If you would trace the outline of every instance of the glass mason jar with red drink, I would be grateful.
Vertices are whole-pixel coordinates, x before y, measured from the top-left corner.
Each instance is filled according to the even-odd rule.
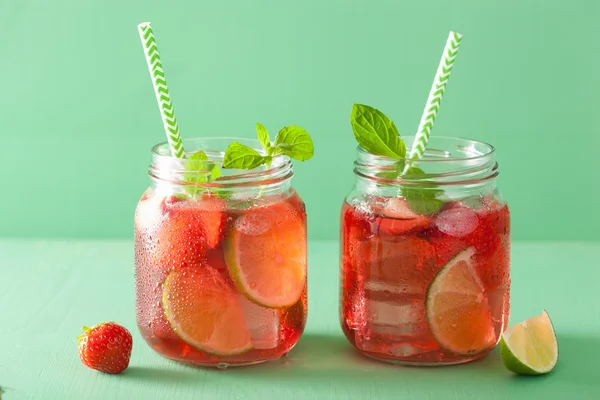
[[[440,365],[467,362],[484,356],[495,347],[508,322],[510,277],[509,270],[510,226],[509,211],[496,186],[496,178],[499,172],[493,146],[478,141],[432,135],[423,158],[418,161],[374,155],[359,146],[355,164],[356,185],[344,201],[341,216],[341,326],[347,338],[353,346],[365,355],[388,362],[422,365]],[[408,137],[404,143],[411,144],[414,138]]]
[[[153,147],[149,174],[152,183],[140,199],[135,215],[135,278],[137,323],[144,340],[159,354],[178,361],[222,368],[233,365],[248,365],[282,357],[294,347],[303,331],[307,314],[307,245],[306,216],[304,204],[291,185],[293,173],[290,158],[285,155],[275,155],[265,164],[245,170],[219,168],[232,138],[208,138],[182,141],[188,155],[201,149],[206,157],[181,159],[172,157],[167,143]],[[256,140],[235,139],[260,153],[264,154]]]

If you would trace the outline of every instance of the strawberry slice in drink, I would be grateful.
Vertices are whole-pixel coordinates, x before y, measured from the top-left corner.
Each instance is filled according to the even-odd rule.
[[[206,241],[210,249],[216,248],[222,241],[224,233],[226,214],[225,215],[226,205],[225,200],[213,195],[205,195],[196,200],[199,211],[198,217],[205,235]]]
[[[214,196],[203,196],[197,199],[189,200],[183,200],[173,196],[167,196],[163,203],[163,217],[156,233],[156,247],[157,263],[163,267],[172,268],[190,267],[201,264],[205,258],[208,250],[215,247],[219,244],[224,229],[225,219],[225,204],[223,200]]]
[[[160,288],[170,271],[185,268],[196,268],[205,264],[207,257],[220,242],[225,223],[224,200],[213,196],[204,196],[197,199],[182,199],[175,196],[160,197],[151,196],[139,202],[136,214],[136,249],[136,257],[144,260],[138,264],[138,274],[143,275],[136,279],[138,290],[138,298],[143,299],[145,304],[140,311],[139,321],[155,336],[165,339],[177,339],[165,317],[161,301],[161,292]]]
[[[427,216],[416,213],[410,209],[408,202],[404,198],[394,197],[387,200],[381,209],[382,217],[377,218],[377,222],[380,230],[389,235],[397,235],[409,233],[421,229],[427,228],[431,224],[431,219]]]

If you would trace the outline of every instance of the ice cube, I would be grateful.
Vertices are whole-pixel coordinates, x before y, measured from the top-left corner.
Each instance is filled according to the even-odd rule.
[[[245,319],[246,324],[250,333],[252,343],[255,349],[272,349],[277,347],[279,338],[279,327],[280,321],[279,314],[279,310],[267,308],[256,304],[248,300],[243,294],[239,294],[239,299]]]
[[[389,218],[402,219],[414,219],[419,217],[420,215],[416,213],[411,209],[407,200],[400,198],[395,197],[389,199],[386,203],[383,209],[383,215]]]
[[[368,305],[369,312],[367,313],[368,322],[375,325],[383,325],[399,327],[408,325],[413,326],[422,324],[426,324],[425,309],[424,301],[420,301],[416,300],[409,303],[399,303],[395,301],[381,301],[369,300]]]
[[[479,221],[477,215],[474,211],[467,207],[459,205],[445,210],[440,213],[435,220],[436,227],[442,232],[450,236],[459,238],[467,236],[476,229]]]
[[[423,302],[425,294],[421,289],[421,286],[410,280],[405,279],[397,282],[390,283],[374,280],[367,281],[365,284],[365,290],[369,292],[369,297],[382,297],[381,295],[388,297],[392,295],[397,301],[399,296],[405,297],[410,301],[414,298],[421,298]]]

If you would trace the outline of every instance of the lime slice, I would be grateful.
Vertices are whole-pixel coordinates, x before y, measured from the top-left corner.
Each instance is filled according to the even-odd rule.
[[[292,305],[298,301],[305,287],[307,256],[305,223],[303,219],[290,204],[282,202],[248,211],[236,220],[225,242],[225,261],[236,286],[250,301],[269,308],[281,308]]]
[[[496,345],[496,336],[493,323],[491,319],[488,295],[475,269],[472,257],[475,252],[474,247],[469,247],[461,252],[443,267],[430,285],[427,295],[427,318],[430,329],[437,342],[445,349],[454,353],[462,355],[475,355],[491,348]]]
[[[195,269],[177,270],[170,273],[163,285],[163,295],[162,300],[166,317],[174,332],[188,344],[204,352],[221,356],[239,354],[250,350],[252,346],[249,332],[246,325],[241,307],[235,294],[218,272],[208,267]]]
[[[553,370],[558,360],[558,344],[552,323],[546,311],[544,311],[541,315],[530,318],[507,329],[502,336],[500,343],[500,352],[503,364],[511,371],[519,374],[532,375],[546,374]]]

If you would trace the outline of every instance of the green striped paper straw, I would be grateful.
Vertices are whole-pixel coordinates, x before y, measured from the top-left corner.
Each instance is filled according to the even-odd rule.
[[[154,89],[171,152],[173,157],[181,158],[185,158],[184,150],[179,130],[162,65],[151,24],[148,22],[138,24],[138,29]]]
[[[418,127],[409,157],[412,159],[420,159],[422,158],[434,124],[446,86],[456,58],[461,40],[462,35],[451,31],[449,35],[430,91],[420,123]]]

